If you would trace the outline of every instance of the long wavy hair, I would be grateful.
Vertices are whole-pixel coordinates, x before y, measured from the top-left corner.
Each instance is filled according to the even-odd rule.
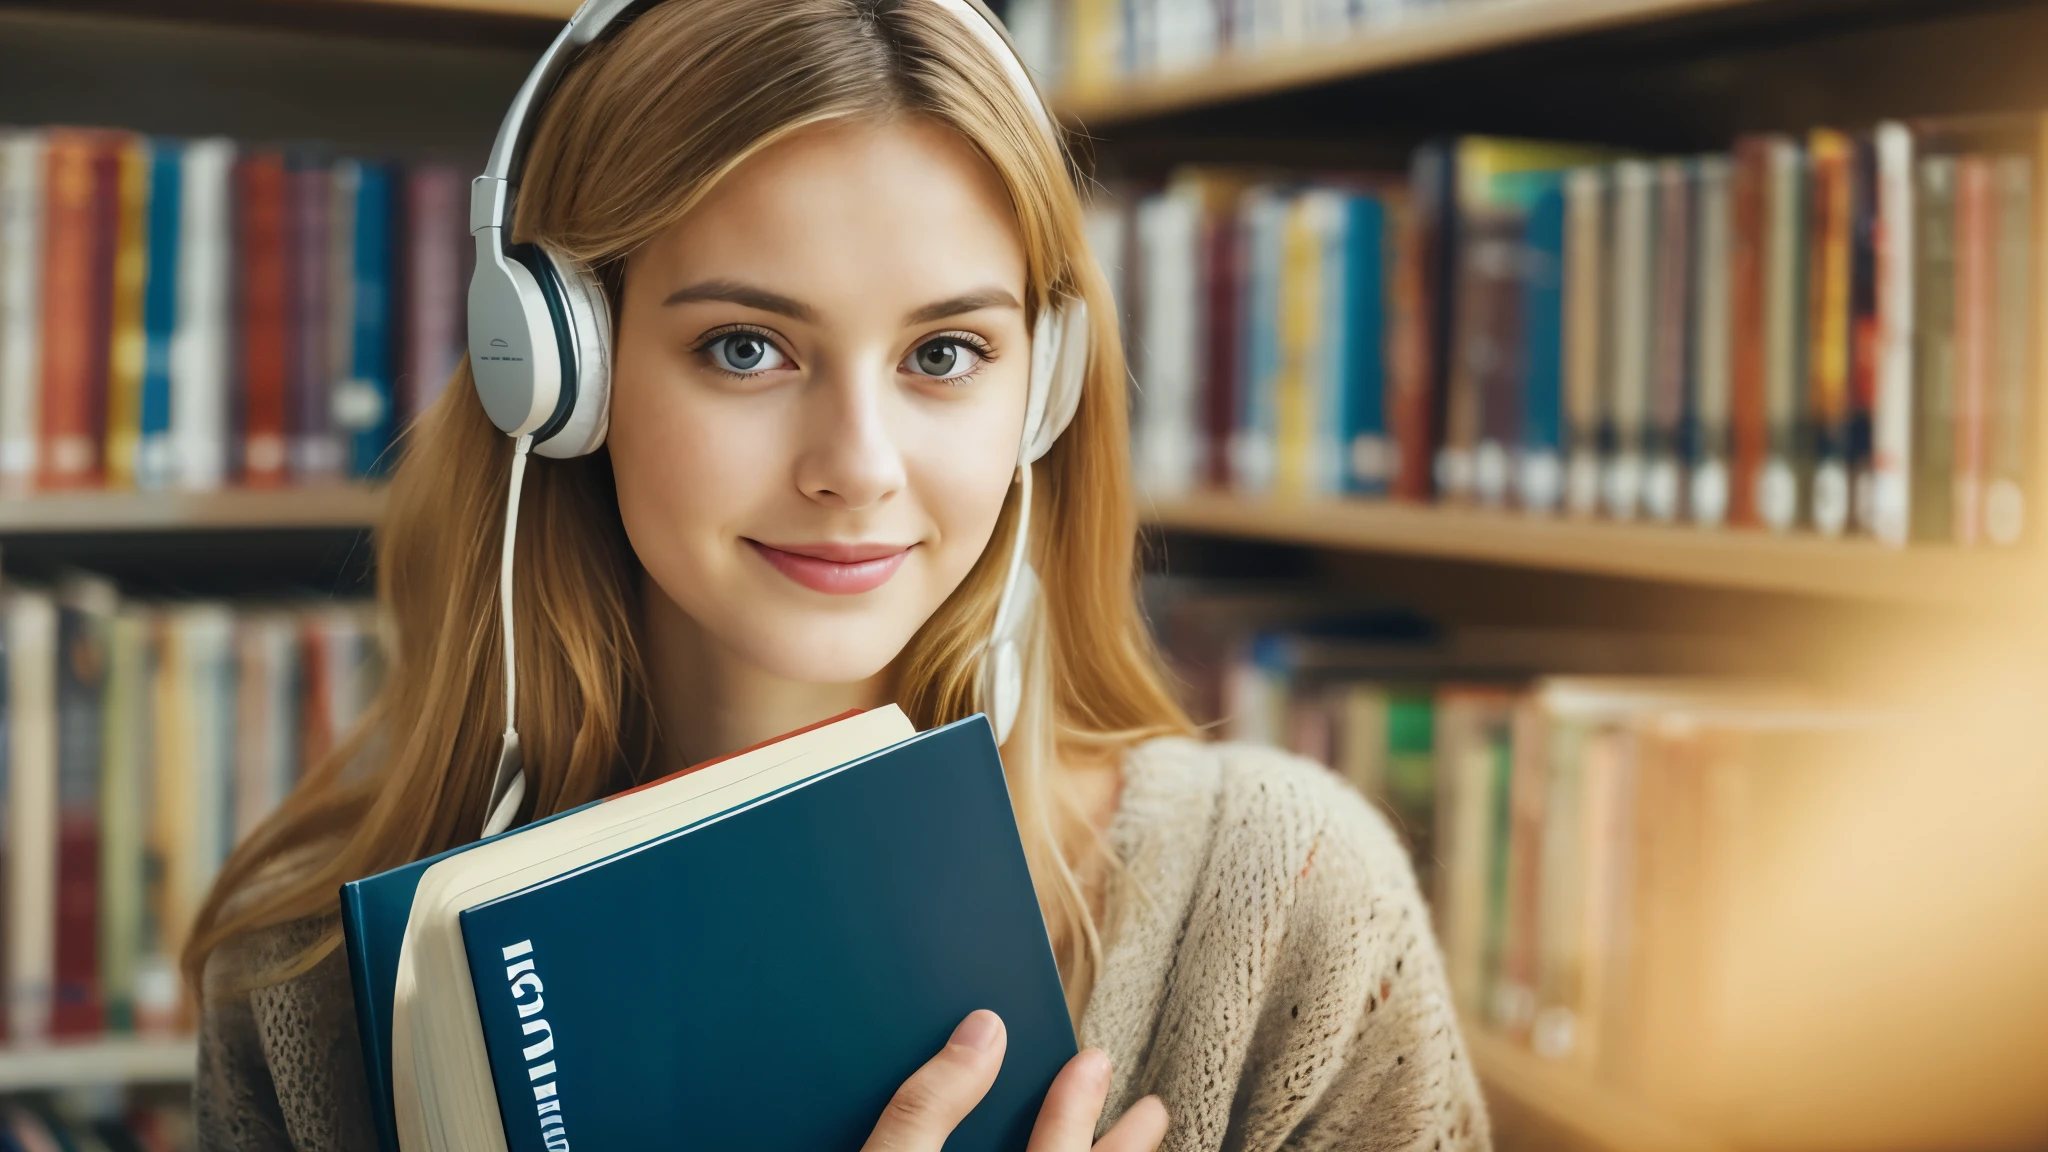
[[[1027,253],[1028,312],[1064,291],[1088,302],[1093,353],[1077,416],[1039,468],[1031,552],[1043,583],[1022,710],[1003,755],[1023,843],[1075,1013],[1099,966],[1100,944],[1079,876],[1109,862],[1055,768],[1062,756],[1103,756],[1146,736],[1193,731],[1169,689],[1135,601],[1135,516],[1128,472],[1125,371],[1108,284],[1088,252],[1070,162],[983,44],[932,0],[671,0],[647,11],[576,61],[552,96],[530,146],[516,210],[515,238],[548,243],[593,268],[617,302],[627,256],[681,218],[743,160],[806,126],[831,121],[924,117],[950,127],[986,158],[1006,185]],[[471,841],[482,823],[504,722],[496,565],[512,445],[483,414],[466,361],[409,435],[377,537],[377,586],[384,613],[387,679],[361,724],[228,859],[183,946],[183,968],[195,988],[211,951],[242,932],[335,912],[338,885]],[[642,572],[621,524],[607,453],[531,462],[516,553],[520,728],[529,785],[521,820],[563,811],[648,777],[656,744],[640,646]],[[898,702],[921,729],[982,710],[976,665],[992,624],[1018,508],[1015,486],[980,562],[891,665]],[[337,927],[263,979],[281,980],[309,969],[336,945]]]

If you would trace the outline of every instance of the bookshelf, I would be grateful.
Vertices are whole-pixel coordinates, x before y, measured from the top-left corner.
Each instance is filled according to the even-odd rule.
[[[1851,601],[1954,607],[2007,601],[2040,579],[2039,563],[2031,554],[1935,547],[1892,548],[1865,540],[1830,540],[1811,536],[1530,516],[1508,512],[1346,499],[1266,499],[1209,493],[1147,503],[1144,519],[1155,528],[1246,540],[1443,559],[1598,576],[1617,576],[1690,587],[1822,597]]]
[[[0,501],[0,538],[23,535],[71,535],[206,530],[354,529],[372,527],[381,513],[385,495],[380,487],[346,484],[265,490],[231,489],[205,493],[104,491],[44,494]]]
[[[191,1080],[195,1068],[196,1048],[194,1040],[116,1038],[80,1043],[18,1048],[0,1047],[0,1092],[44,1091],[98,1085],[174,1084]]]

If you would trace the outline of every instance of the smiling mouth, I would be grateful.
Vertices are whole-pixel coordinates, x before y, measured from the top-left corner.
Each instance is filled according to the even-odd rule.
[[[854,595],[878,588],[889,580],[907,557],[913,545],[869,544],[790,544],[774,546],[749,538],[743,538],[764,560],[786,577],[810,590],[837,595]]]

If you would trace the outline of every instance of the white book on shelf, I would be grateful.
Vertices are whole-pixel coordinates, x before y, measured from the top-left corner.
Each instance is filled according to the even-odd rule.
[[[246,838],[282,801],[296,779],[295,743],[298,732],[295,687],[297,680],[298,631],[295,619],[283,613],[261,613],[238,619],[236,640],[237,658],[234,803],[234,839]]]
[[[1140,281],[1138,331],[1143,352],[1138,371],[1137,472],[1143,489],[1153,497],[1185,493],[1194,486],[1200,437],[1198,380],[1201,367],[1200,317],[1201,303],[1200,249],[1203,202],[1198,187],[1179,183],[1139,203],[1136,224]]]
[[[5,934],[9,1042],[32,1041],[47,1037],[53,1009],[56,915],[58,792],[56,691],[57,613],[54,599],[44,591],[16,588],[5,599],[8,716],[7,877]]]
[[[235,154],[235,145],[223,138],[190,141],[184,153],[176,317],[171,346],[171,439],[177,486],[203,492],[219,488],[226,480],[230,429],[232,250],[230,181]]]
[[[1806,226],[1805,189],[1807,170],[1803,148],[1789,137],[1777,136],[1767,139],[1764,244],[1764,402],[1767,436],[1766,459],[1756,495],[1760,515],[1766,527],[1779,532],[1791,530],[1798,518],[1800,498],[1796,454],[1801,415],[1804,319],[1808,305],[1803,269]]]
[[[1728,450],[1731,422],[1732,351],[1730,258],[1732,241],[1732,165],[1726,156],[1707,156],[1695,161],[1696,286],[1693,301],[1693,368],[1696,391],[1695,436],[1689,506],[1693,521],[1701,526],[1719,527],[1725,520],[1729,503]]]
[[[188,914],[198,909],[234,840],[236,701],[235,619],[232,609],[221,603],[200,602],[181,606],[173,611],[171,627],[177,632],[176,647],[189,713],[183,730],[187,743],[184,752],[189,773],[191,825],[184,848],[190,854],[181,867],[184,909]]]
[[[1643,442],[1648,414],[1655,314],[1653,294],[1655,168],[1643,161],[1620,161],[1613,171],[1612,236],[1607,306],[1608,340],[1606,419],[1608,444],[1603,477],[1603,503],[1608,514],[1618,520],[1635,519],[1642,501],[1644,474]]]
[[[1910,526],[1915,328],[1914,144],[1912,131],[1902,123],[1886,122],[1875,130],[1878,175],[1877,268],[1878,343],[1876,392],[1872,425],[1872,530],[1879,540],[1898,547],[1907,543]]]
[[[39,132],[0,130],[0,490],[19,493],[32,485],[37,466],[40,379],[40,339],[44,171],[44,141]]]

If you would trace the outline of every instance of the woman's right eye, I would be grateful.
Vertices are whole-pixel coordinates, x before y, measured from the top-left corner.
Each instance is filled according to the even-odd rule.
[[[787,363],[787,359],[775,345],[764,336],[749,331],[739,331],[716,337],[703,347],[714,365],[722,370],[739,375],[750,375],[782,367]]]

